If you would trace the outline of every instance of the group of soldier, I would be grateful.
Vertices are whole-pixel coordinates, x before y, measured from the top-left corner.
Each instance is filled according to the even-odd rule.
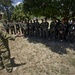
[[[74,18],[70,20],[66,19],[68,18],[63,18],[60,22],[59,18],[57,21],[56,18],[54,18],[51,23],[50,26],[50,31],[49,29],[50,35],[51,40],[52,39],[64,41],[68,41],[73,42],[75,37],[75,19]]]
[[[61,20],[55,18],[55,17],[51,20],[53,21],[49,24],[49,21],[48,23],[47,18],[43,19],[41,19],[41,24],[38,20],[38,19],[31,21],[33,20],[28,21],[30,20],[15,21],[15,22],[12,20],[8,22],[9,21],[5,20],[4,23],[1,23],[0,21],[0,70],[4,68],[5,67],[7,71],[7,72],[11,73],[13,69],[12,64],[11,66],[10,55],[10,50],[8,44],[8,39],[16,40],[15,39],[15,38],[17,35],[17,34],[21,35],[19,34],[23,34],[25,38],[26,37],[33,37],[47,39],[52,40],[56,40],[65,41],[70,40],[71,42],[74,41],[75,37],[75,21],[74,17],[72,20],[67,20],[69,19],[64,18],[60,21]],[[15,34],[15,37],[14,35],[10,35],[10,33],[13,34]]]
[[[24,20],[13,22],[13,20],[12,20],[9,22],[8,23],[5,19],[4,26],[5,28],[8,34],[9,34],[9,30],[11,33],[12,34],[21,34],[21,32],[24,36],[25,37],[35,37],[47,39],[54,40],[60,40],[65,41],[70,40],[71,41],[74,39],[75,35],[75,19],[69,20],[65,18],[64,18],[60,21],[61,20],[54,18],[56,17],[53,17],[52,21],[49,25],[49,21],[48,23],[47,18],[43,19],[41,19],[41,23],[37,20],[39,19],[33,20]]]

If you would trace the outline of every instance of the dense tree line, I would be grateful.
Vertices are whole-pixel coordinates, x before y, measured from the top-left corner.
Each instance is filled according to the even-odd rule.
[[[39,16],[52,17],[52,16],[59,17],[66,17],[70,18],[75,16],[75,7],[74,3],[75,5],[75,0],[23,0],[23,3],[19,4],[19,5],[14,7],[13,5],[12,7],[13,0],[0,0],[0,11],[3,11],[6,15],[8,18],[8,19],[13,18],[11,19],[16,19],[20,20],[21,19],[28,18],[32,15],[35,16]],[[12,18],[11,16],[12,14]]]
[[[23,1],[24,5],[23,3],[23,7],[25,11],[26,12],[32,14],[30,15],[44,16],[48,17],[55,16],[68,17],[74,17],[75,15],[75,7],[74,3],[75,5],[75,0],[25,0]]]
[[[23,3],[19,3],[21,4],[15,6],[13,11],[12,14],[12,15],[11,19],[16,20],[21,20],[30,19],[34,18],[34,15],[32,15],[23,11],[27,10],[25,9],[23,9]]]
[[[20,4],[15,6],[12,14],[12,19],[17,20],[21,20],[25,18],[26,17],[24,12],[23,11],[23,4],[22,3]]]

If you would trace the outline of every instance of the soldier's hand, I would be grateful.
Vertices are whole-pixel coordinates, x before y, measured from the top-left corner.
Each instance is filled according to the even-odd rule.
[[[14,41],[16,37],[16,35],[12,35],[10,39],[11,40],[13,40]]]
[[[17,34],[16,33],[15,38],[18,37],[19,34]]]

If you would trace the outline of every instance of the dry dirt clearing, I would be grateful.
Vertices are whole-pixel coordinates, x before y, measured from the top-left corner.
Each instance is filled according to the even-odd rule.
[[[57,42],[46,40],[34,38],[29,38],[17,37],[15,41],[9,41],[10,48],[11,52],[11,58],[12,64],[15,70],[11,73],[12,74],[7,73],[5,69],[0,71],[0,75],[75,75],[75,46],[74,48],[75,44],[75,43],[72,43],[72,44],[68,42],[69,43],[61,42]]]

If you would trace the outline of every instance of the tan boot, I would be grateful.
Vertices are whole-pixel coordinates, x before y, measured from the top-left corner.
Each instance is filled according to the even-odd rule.
[[[7,72],[10,73],[13,71],[13,68],[11,64],[10,64],[5,67]]]

